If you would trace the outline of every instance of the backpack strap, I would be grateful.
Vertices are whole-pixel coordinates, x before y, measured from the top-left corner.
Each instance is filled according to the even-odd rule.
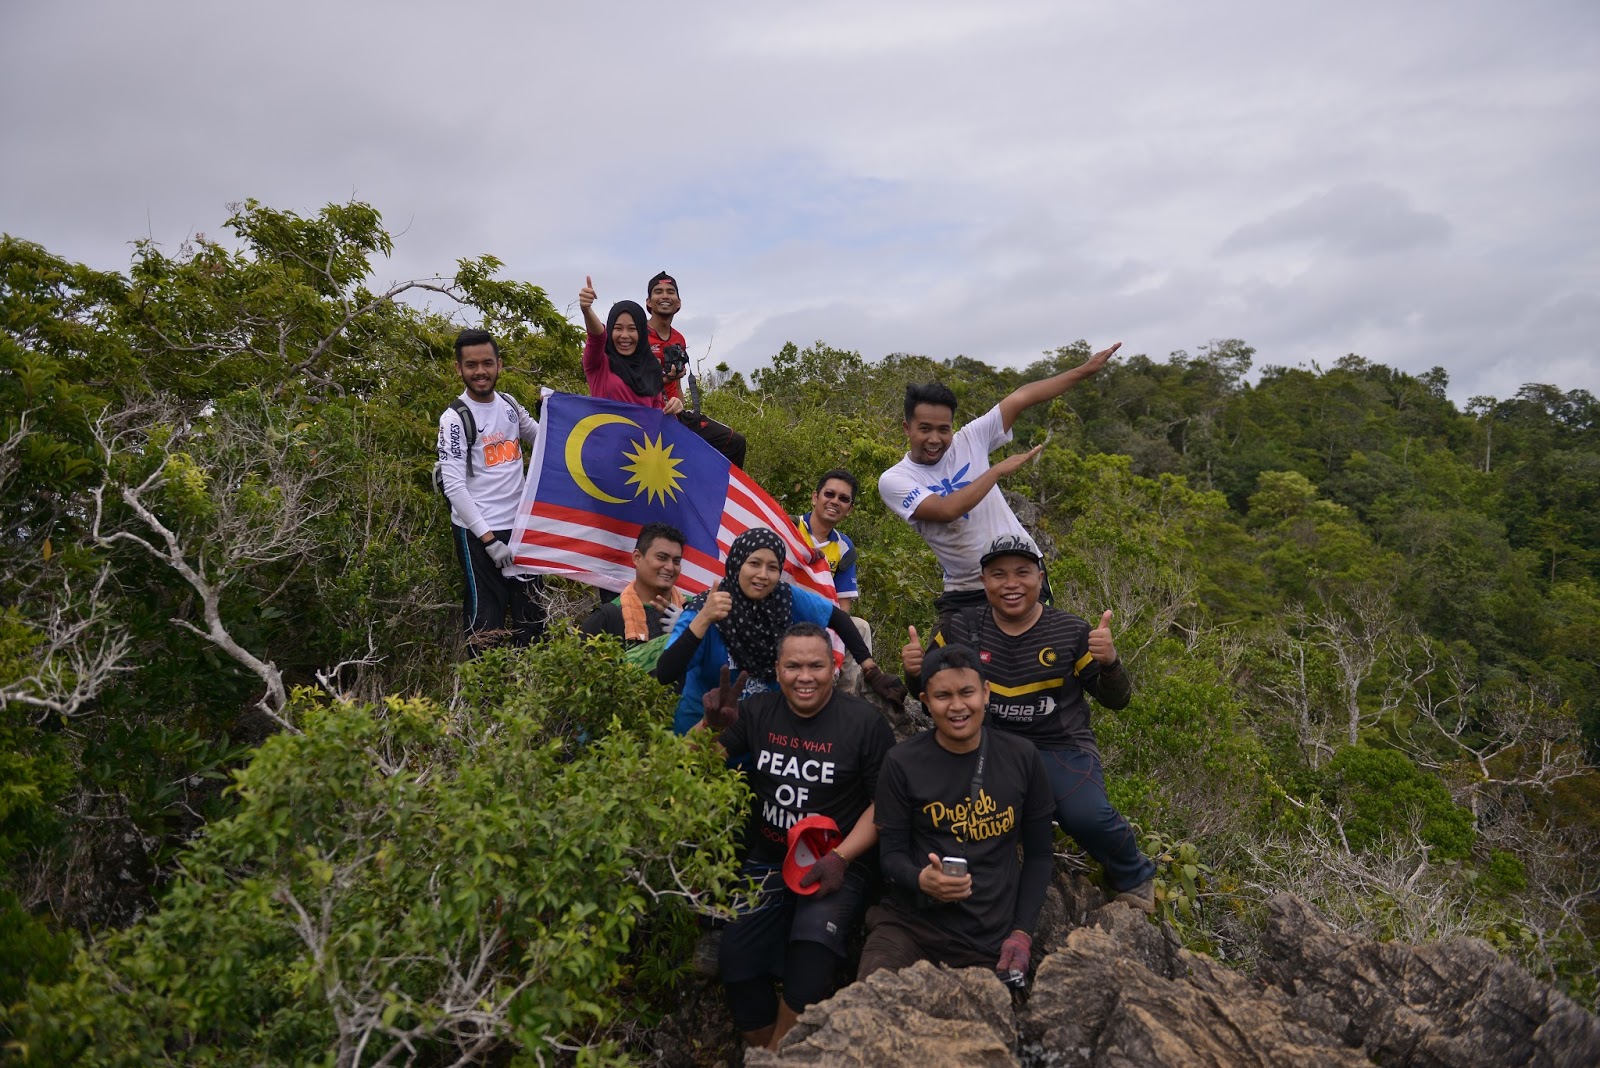
[[[466,472],[468,478],[472,478],[473,468],[472,450],[478,433],[473,413],[467,403],[458,396],[449,403],[448,409],[455,412],[462,423],[464,429],[466,450],[465,454]]]

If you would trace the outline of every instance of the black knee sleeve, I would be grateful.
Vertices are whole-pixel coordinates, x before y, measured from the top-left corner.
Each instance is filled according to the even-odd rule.
[[[783,999],[796,1014],[830,996],[833,991],[837,958],[830,948],[819,943],[806,941],[794,941],[785,946],[785,962]]]
[[[736,1029],[742,1032],[755,1031],[775,1023],[778,1011],[777,996],[772,981],[766,977],[724,983],[725,997]]]

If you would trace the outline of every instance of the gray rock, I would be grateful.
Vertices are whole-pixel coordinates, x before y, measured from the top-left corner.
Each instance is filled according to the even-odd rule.
[[[952,969],[921,962],[898,972],[881,971],[842,990],[832,998],[805,1011],[776,1051],[752,1050],[746,1054],[745,1066],[798,1065],[855,1066],[874,1068],[897,1065],[915,1065],[919,1068],[1016,1068],[1016,1033],[1010,992],[986,968]]]
[[[1307,1022],[1364,1051],[1380,1066],[1437,1066],[1518,1065],[1589,1068],[1600,1063],[1600,1021],[1558,991],[1543,984],[1477,939],[1457,938],[1418,947],[1374,942],[1335,931],[1306,904],[1291,895],[1281,893],[1268,901],[1269,919],[1262,945],[1261,975],[1289,994],[1295,1012]]]
[[[1272,1065],[1351,1068],[1368,1064],[1364,1056],[1295,1018],[1281,994],[1256,990],[1246,978],[1181,950],[1172,957],[1184,978],[1166,979],[1129,954],[1114,932],[1100,927],[1074,930],[1064,947],[1043,962],[1022,1020],[1023,1040],[1021,1062],[1026,1065],[1085,1065],[1094,1068],[1171,1065],[1247,1068]],[[1132,911],[1121,905],[1106,908],[1105,913]]]

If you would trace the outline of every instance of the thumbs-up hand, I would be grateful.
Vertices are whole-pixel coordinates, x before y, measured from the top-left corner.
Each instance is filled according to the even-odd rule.
[[[597,298],[596,292],[593,286],[592,277],[586,275],[585,286],[580,289],[578,297],[578,301],[581,308],[588,308],[592,306]]]
[[[908,628],[909,641],[903,646],[901,651],[902,663],[905,674],[914,678],[920,677],[924,655],[924,651],[916,629],[913,625]]]
[[[1107,667],[1117,662],[1118,656],[1113,643],[1110,627],[1113,613],[1109,610],[1105,610],[1098,626],[1091,630],[1088,636],[1088,651],[1097,663]]]

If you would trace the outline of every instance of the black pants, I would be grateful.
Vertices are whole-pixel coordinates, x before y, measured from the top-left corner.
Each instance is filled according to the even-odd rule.
[[[705,416],[686,412],[679,414],[680,422],[710,444],[737,466],[744,468],[748,442],[745,437],[727,426]]]
[[[542,637],[547,619],[542,597],[543,583],[539,577],[527,579],[505,577],[489,556],[483,543],[468,530],[453,525],[454,545],[464,578],[463,619],[470,654],[476,656],[485,649],[509,640],[512,645],[524,646]],[[494,532],[501,540],[509,542],[511,530]]]

